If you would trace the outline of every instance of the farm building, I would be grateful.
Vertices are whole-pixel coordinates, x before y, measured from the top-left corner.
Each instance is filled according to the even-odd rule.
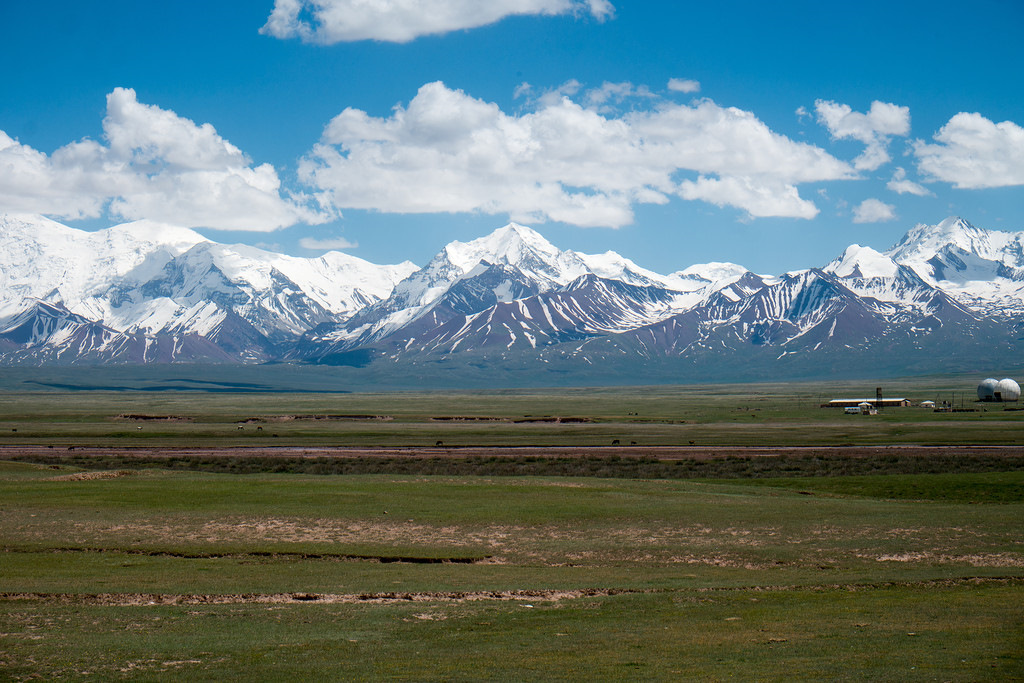
[[[852,407],[857,408],[866,402],[876,408],[895,407],[903,407],[910,406],[911,402],[905,398],[859,398],[855,399],[834,399],[822,405],[821,407],[838,408],[843,408]]]
[[[873,415],[877,415],[878,411],[873,404],[865,401],[860,403],[857,407],[845,407],[844,409],[845,413],[850,414]]]

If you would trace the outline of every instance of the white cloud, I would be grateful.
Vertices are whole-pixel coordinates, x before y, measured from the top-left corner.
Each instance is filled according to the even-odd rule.
[[[695,80],[672,78],[668,82],[668,89],[673,92],[692,93],[700,92],[700,83]]]
[[[892,178],[887,184],[887,189],[900,194],[912,194],[918,196],[932,196],[931,192],[921,185],[912,181],[907,179],[905,169],[901,167],[897,167],[894,172]]]
[[[751,113],[704,100],[687,106],[660,100],[653,109],[614,116],[582,106],[566,96],[540,98],[534,110],[521,115],[505,114],[499,107],[437,82],[424,85],[406,107],[397,106],[389,117],[378,118],[356,109],[346,109],[328,124],[321,140],[299,165],[300,179],[321,191],[337,207],[405,213],[471,212],[509,215],[515,220],[538,222],[549,219],[584,226],[618,227],[632,222],[635,203],[666,203],[671,195],[737,207],[754,216],[812,217],[818,211],[811,202],[799,198],[797,184],[855,177],[854,169],[819,148],[774,133]],[[697,179],[679,183],[677,174],[695,171]]]
[[[608,104],[620,104],[630,98],[652,99],[657,96],[646,86],[635,86],[629,82],[622,82],[618,83],[604,82],[600,88],[588,90],[585,97],[587,105],[594,108],[601,108]]]
[[[526,98],[530,98],[534,90],[533,86],[527,82],[523,82],[514,89],[513,96],[514,99]]]
[[[918,160],[918,171],[936,180],[948,182],[961,189],[974,189],[1024,185],[1024,128],[1010,121],[997,124],[977,113],[958,113],[933,137],[938,144],[929,144],[919,140],[914,142],[914,153]]]
[[[813,202],[800,198],[797,188],[791,185],[774,184],[769,181],[760,181],[747,177],[732,176],[719,179],[701,177],[694,181],[684,181],[680,188],[680,196],[686,199],[706,201],[721,206],[731,205],[743,207],[751,217],[788,217],[812,219],[820,212]]]
[[[853,222],[858,224],[863,223],[872,223],[889,221],[895,219],[895,207],[884,203],[877,199],[865,199],[861,204],[854,208],[854,212]]]
[[[299,240],[299,246],[305,249],[316,251],[341,250],[354,248],[358,247],[358,244],[350,241],[343,237],[339,237],[320,239],[305,237]]]
[[[909,108],[878,101],[873,101],[868,114],[855,112],[847,105],[818,99],[815,104],[819,122],[827,127],[833,139],[854,139],[864,143],[867,149],[854,161],[854,166],[859,170],[874,170],[891,160],[886,149],[891,136],[906,136],[910,130],[910,121]]]
[[[107,206],[110,214],[131,220],[145,218],[181,226],[266,231],[302,222],[313,223],[325,221],[326,215],[308,208],[304,197],[282,198],[280,181],[274,168],[268,164],[254,165],[239,149],[218,135],[211,124],[198,125],[169,111],[137,102],[135,90],[118,88],[107,96],[107,115],[103,122],[105,145],[88,139],[68,144],[49,156],[16,142],[0,130],[0,211],[41,213],[68,218],[99,217]]]
[[[602,21],[613,16],[614,15],[615,9],[610,0],[587,0],[586,4],[591,14],[597,19]]]
[[[79,158],[92,156],[90,148],[96,143],[84,142],[56,151],[52,158],[11,138],[0,130],[0,212],[27,213],[42,213],[71,218],[80,218],[100,215],[107,197],[100,193],[92,192],[80,186],[98,181],[81,170]]]
[[[297,37],[305,42],[323,44],[365,40],[375,40],[404,43],[419,37],[484,26],[514,15],[542,15],[587,14],[601,21],[613,15],[615,9],[608,0],[289,0],[276,0],[274,8],[260,32],[281,39]]]
[[[570,79],[556,88],[543,91],[537,98],[527,97],[527,104],[549,106],[557,105],[564,98],[571,98],[577,95],[583,89],[583,84],[575,79]]]

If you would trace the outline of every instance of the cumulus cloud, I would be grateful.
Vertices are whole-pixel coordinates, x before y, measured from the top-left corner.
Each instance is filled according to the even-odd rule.
[[[793,186],[740,176],[727,177],[720,179],[701,177],[694,181],[683,181],[680,188],[680,194],[684,199],[701,200],[721,206],[733,205],[743,207],[751,217],[776,217],[780,216],[809,219],[813,218],[820,212],[813,202],[800,198],[797,188]]]
[[[887,189],[900,194],[912,194],[918,196],[930,196],[932,193],[923,186],[908,179],[905,168],[897,167],[894,172],[892,178],[887,184]]]
[[[867,149],[853,162],[856,169],[869,171],[874,170],[890,161],[887,149],[889,139],[893,136],[906,136],[910,131],[910,121],[909,108],[878,101],[873,102],[868,113],[855,112],[847,105],[818,99],[815,104],[818,121],[828,129],[833,139],[855,139],[865,144]]]
[[[88,139],[68,144],[49,156],[17,142],[0,130],[0,210],[48,214],[66,218],[99,217],[106,208],[113,215],[131,220],[145,218],[182,226],[267,231],[302,222],[323,222],[327,216],[308,207],[307,197],[282,197],[280,178],[270,164],[254,165],[239,149],[220,136],[210,124],[198,125],[167,110],[138,102],[134,89],[117,88],[107,96],[107,114],[103,122],[105,144]]]
[[[700,84],[698,81],[694,80],[675,78],[671,78],[668,83],[668,89],[673,92],[692,93],[700,92]]]
[[[889,221],[895,219],[895,207],[887,204],[877,199],[865,199],[861,204],[854,208],[853,215],[853,223],[872,223]]]
[[[541,15],[588,14],[601,22],[614,13],[614,8],[608,0],[452,0],[275,0],[275,6],[260,33],[283,39],[298,37],[305,42],[323,44],[365,40],[374,40],[404,43],[425,35],[441,34],[453,31],[481,27],[515,15]]]
[[[103,185],[102,179],[84,171],[82,166],[93,162],[100,153],[100,147],[94,143],[83,142],[58,150],[52,158],[11,138],[0,130],[0,212],[15,212],[49,214],[71,218],[95,217],[101,214],[106,198],[103,193],[89,191],[88,185]]]
[[[338,237],[319,239],[308,237],[304,237],[299,240],[299,246],[305,249],[316,251],[324,251],[349,249],[358,247],[358,244],[343,237]]]
[[[935,180],[948,182],[961,189],[974,189],[1024,185],[1024,128],[1011,121],[995,123],[978,113],[957,113],[934,137],[937,144],[929,144],[921,140],[915,141],[913,148],[920,172]]]
[[[652,108],[616,116],[581,105],[565,95],[537,100],[535,109],[520,115],[508,115],[497,106],[435,82],[424,85],[407,106],[397,106],[389,117],[376,117],[349,107],[328,124],[320,141],[299,164],[300,179],[322,192],[337,207],[408,213],[475,212],[510,215],[513,220],[538,222],[552,220],[583,226],[621,227],[633,221],[633,206],[638,203],[667,203],[672,195],[740,208],[752,216],[814,217],[818,208],[799,196],[797,184],[855,177],[854,169],[819,148],[780,136],[749,112],[703,100],[686,106],[661,100]]]

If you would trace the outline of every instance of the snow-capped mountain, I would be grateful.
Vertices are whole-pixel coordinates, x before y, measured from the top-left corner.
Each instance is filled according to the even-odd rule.
[[[0,215],[0,255],[2,262],[0,275],[0,311],[9,312],[9,307],[19,308],[22,300],[28,298],[60,302],[73,309],[92,296],[102,293],[129,277],[146,279],[159,272],[168,262],[205,239],[194,231],[143,221],[138,221],[95,232],[77,230],[40,216],[30,215]]]
[[[7,365],[27,365],[50,364],[63,365],[109,363],[167,363],[185,359],[196,361],[222,363],[234,361],[233,355],[210,340],[195,334],[178,335],[163,333],[154,335],[120,332],[71,312],[61,304],[52,304],[37,300],[27,308],[14,315],[0,321],[0,353]]]
[[[453,354],[461,347],[477,350],[492,348],[506,349],[517,348],[529,349],[628,331],[662,319],[679,310],[676,293],[657,287],[635,285],[587,274],[563,287],[510,301],[500,302],[481,310],[452,315],[439,324],[430,315],[421,318],[387,338],[391,358],[426,353]]]
[[[147,222],[135,222],[94,232],[79,231],[38,216],[0,216],[0,321],[39,312],[38,302],[47,302],[112,331],[156,339],[162,335],[171,338],[200,337],[228,351],[221,360],[234,356],[242,360],[262,360],[274,357],[276,345],[293,341],[321,322],[342,320],[389,295],[395,284],[417,268],[410,263],[382,267],[336,251],[311,260],[288,256],[241,245],[229,246],[210,242],[194,231]],[[192,360],[192,356],[171,354],[171,360]],[[190,346],[178,345],[183,352]]]
[[[931,276],[938,280],[946,279],[942,268],[932,261],[938,256],[948,253],[965,253],[985,261],[1001,263],[1017,269],[1023,265],[1022,244],[1024,234],[980,229],[960,217],[950,217],[934,226],[919,224],[909,231],[887,254],[895,261],[914,267],[926,276]]]
[[[959,218],[915,227],[886,253],[854,244],[827,265],[772,277],[724,262],[693,265],[663,276],[613,252],[591,255],[557,248],[532,229],[512,223],[478,239],[445,245],[422,269],[409,263],[381,267],[336,251],[308,260],[245,246],[216,244],[194,232],[140,221],[95,232],[79,231],[38,216],[1,216],[0,231],[0,363],[255,362],[277,360],[363,366],[426,379],[439,368],[485,373],[515,367],[517,379],[581,377],[630,381],[668,381],[709,376],[809,376],[831,371],[862,372],[865,367],[930,371],[958,368],[976,356],[1019,358],[1024,297],[1024,234],[982,230]]]
[[[1024,232],[1012,233],[979,229],[960,217],[949,217],[935,226],[917,225],[885,254],[893,260],[912,269],[924,280],[939,287],[973,309],[984,315],[1018,317],[1024,312]]]
[[[390,298],[368,307],[342,324],[317,327],[304,341],[293,357],[327,356],[384,342],[392,357],[423,351],[440,352],[442,348],[458,349],[482,314],[492,310],[507,321],[497,326],[489,323],[471,333],[477,342],[465,346],[490,346],[514,339],[531,346],[583,335],[610,334],[649,324],[692,307],[716,289],[731,284],[747,271],[731,264],[713,264],[705,268],[695,267],[689,272],[663,276],[640,267],[612,251],[596,256],[559,250],[533,229],[513,223],[469,243],[453,242],[445,247],[423,268],[397,284]],[[504,324],[518,331],[506,334]]]
[[[867,247],[852,244],[842,255],[824,267],[823,271],[836,277],[842,284],[860,297],[888,304],[881,309],[894,314],[901,309],[926,315],[942,302],[949,301],[949,295],[927,282],[909,266],[898,264],[888,256]]]

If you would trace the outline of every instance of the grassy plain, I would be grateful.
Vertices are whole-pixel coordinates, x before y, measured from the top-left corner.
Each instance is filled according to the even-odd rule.
[[[894,409],[872,417],[847,416],[817,405],[835,396],[873,395],[875,383],[824,388],[786,385],[438,394],[301,394],[117,391],[0,393],[0,497],[0,678],[259,680],[310,678],[316,680],[638,680],[1005,680],[1024,677],[1024,474],[1020,454],[968,457],[871,455],[868,470],[842,467],[843,457],[759,457],[759,471],[684,459],[665,464],[643,446],[813,446],[934,444],[1012,446],[1019,443],[1024,412],[935,413],[918,408]],[[467,457],[453,474],[428,473],[439,460],[393,455],[420,468],[405,473],[330,475],[274,472],[271,459],[241,475],[102,459],[137,447],[182,449],[280,446],[283,451],[346,446],[381,448],[434,447],[439,440],[457,461],[460,447],[534,446],[518,473],[544,474],[543,448],[578,445],[605,476],[504,476]],[[894,383],[890,395],[957,401],[958,378]],[[633,455],[606,455],[612,441],[638,444]],[[14,458],[21,447],[35,447],[28,461]],[[678,479],[664,473],[690,469]]]
[[[134,446],[313,446],[424,447],[441,442],[446,446],[607,446],[615,442],[645,446],[672,445],[827,446],[918,444],[941,445],[1016,443],[1024,426],[1024,411],[1006,410],[1015,406],[974,404],[974,378],[951,378],[889,380],[881,385],[886,396],[906,397],[916,405],[923,400],[945,401],[973,412],[937,413],[920,407],[889,409],[870,417],[844,415],[841,410],[820,408],[828,399],[873,397],[879,383],[777,384],[414,393],[287,393],[203,391],[0,391],[0,444]]]

